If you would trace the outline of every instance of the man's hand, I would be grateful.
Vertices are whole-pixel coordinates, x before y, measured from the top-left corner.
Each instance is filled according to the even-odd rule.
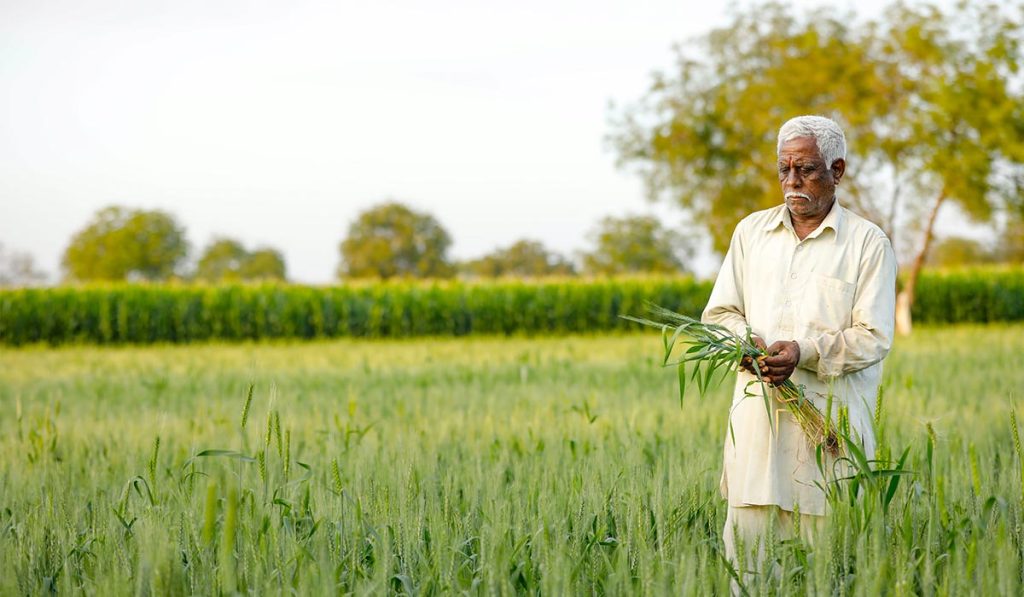
[[[800,349],[798,343],[794,341],[777,341],[767,348],[768,356],[762,361],[762,376],[774,386],[778,386],[785,382],[792,374],[800,359]]]
[[[756,376],[756,373],[752,365],[752,359],[749,357],[743,357],[741,361],[741,367],[751,374]],[[756,346],[762,350],[767,350],[767,345],[763,339],[756,335],[752,335],[751,338],[755,346]]]

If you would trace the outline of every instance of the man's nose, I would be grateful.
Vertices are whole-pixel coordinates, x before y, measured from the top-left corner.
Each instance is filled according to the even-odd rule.
[[[790,167],[785,178],[783,183],[788,187],[800,187],[802,183],[802,178],[798,174],[796,168]]]

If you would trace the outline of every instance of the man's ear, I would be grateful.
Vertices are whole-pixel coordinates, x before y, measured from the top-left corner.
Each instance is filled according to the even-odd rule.
[[[834,161],[831,167],[831,171],[834,178],[834,183],[838,184],[845,172],[845,160],[841,158]]]

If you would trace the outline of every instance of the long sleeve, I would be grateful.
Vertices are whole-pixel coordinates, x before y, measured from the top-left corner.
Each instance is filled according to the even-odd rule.
[[[743,232],[743,221],[735,230],[707,305],[702,314],[702,322],[722,325],[741,337],[745,335],[747,326],[746,313],[743,296],[743,269],[744,265]]]
[[[797,340],[801,354],[799,366],[816,372],[819,379],[824,380],[869,367],[882,360],[889,352],[894,334],[895,292],[897,265],[894,252],[887,238],[880,236],[872,239],[860,262],[859,281],[854,298],[850,327],[840,330]]]

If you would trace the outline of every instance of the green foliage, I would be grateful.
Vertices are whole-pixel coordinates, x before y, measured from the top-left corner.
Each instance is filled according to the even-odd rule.
[[[658,219],[651,216],[633,216],[615,217],[609,216],[602,219],[589,235],[595,247],[582,255],[584,271],[592,275],[614,275],[636,273],[679,273],[687,270],[683,260],[691,256],[692,248],[685,237],[677,231],[664,227]]]
[[[208,281],[216,281],[236,279],[242,264],[249,254],[241,243],[233,239],[221,238],[213,241],[205,249],[197,264],[195,275],[197,279]]]
[[[885,35],[890,62],[897,64],[911,107],[892,124],[907,141],[900,161],[912,189],[924,197],[942,196],[956,203],[975,221],[988,221],[996,207],[1016,200],[1024,161],[1024,140],[1019,133],[1024,125],[1024,95],[1015,80],[1022,61],[1022,14],[1012,15],[995,4],[966,4],[953,13],[944,15],[938,9],[902,7],[895,12]]]
[[[987,222],[995,205],[1013,199],[1024,159],[1024,97],[1014,78],[1019,66],[1022,31],[1020,17],[996,5],[963,3],[947,14],[931,6],[896,3],[883,12],[884,20],[860,24],[850,16],[816,9],[801,15],[788,5],[769,2],[738,13],[730,23],[680,48],[674,73],[657,76],[645,98],[619,113],[611,137],[623,166],[636,167],[652,197],[667,197],[687,210],[711,233],[715,249],[724,253],[736,222],[749,213],[783,202],[774,174],[777,131],[786,119],[803,114],[829,115],[844,127],[849,143],[848,174],[840,190],[843,201],[884,228],[893,239],[902,222],[919,222],[945,201],[958,203],[972,218]]]
[[[222,281],[253,280],[285,280],[286,268],[283,256],[278,250],[263,248],[250,252],[239,242],[233,239],[221,238],[212,242],[205,250],[197,265],[195,277],[200,280],[215,282]]]
[[[286,268],[284,258],[281,252],[275,249],[264,247],[250,252],[240,268],[239,277],[244,280],[284,280],[286,276]]]
[[[452,241],[449,234],[433,216],[415,211],[397,202],[389,202],[366,210],[350,225],[347,236],[340,245],[341,261],[338,272],[339,278],[375,278],[386,279],[398,277],[443,278],[452,276],[454,271],[447,254]]]
[[[138,210],[117,206],[112,206],[100,210],[86,227],[75,234],[64,253],[62,264],[69,279],[78,281],[157,280],[164,280],[174,275],[183,263],[188,251],[184,228],[167,212]]]
[[[528,278],[550,276],[566,276],[575,274],[575,268],[572,263],[563,257],[549,250],[539,241],[524,239],[518,241],[507,247],[497,249],[484,257],[464,263],[460,269],[470,276],[491,278],[502,277],[513,277]]]
[[[7,595],[295,595],[729,595],[729,575],[721,554],[726,505],[718,489],[731,387],[678,409],[674,374],[662,368],[657,333],[549,338],[483,338],[107,348],[0,349],[0,405],[0,464],[4,481],[0,516],[0,594]],[[1021,595],[1024,525],[1019,456],[1008,415],[1023,383],[1024,326],[1016,325],[921,329],[897,342],[884,367],[885,407],[878,450],[895,463],[846,482],[821,530],[780,528],[764,549],[775,572],[755,576],[746,586],[749,595]],[[253,385],[248,426],[239,419]],[[855,481],[860,500],[849,502]]]

